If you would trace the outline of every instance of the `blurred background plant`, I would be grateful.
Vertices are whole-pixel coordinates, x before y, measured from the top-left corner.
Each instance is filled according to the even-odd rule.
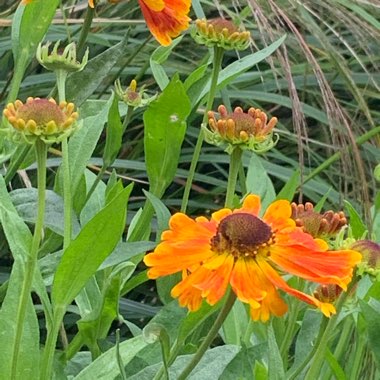
[[[380,160],[378,129],[380,122],[379,100],[380,94],[380,0],[352,0],[310,1],[285,0],[277,1],[245,0],[221,1],[193,0],[191,19],[222,17],[229,18],[251,33],[251,46],[245,51],[227,51],[224,56],[223,68],[239,59],[243,62],[234,76],[230,74],[228,86],[217,92],[214,109],[221,103],[231,110],[237,105],[246,109],[253,107],[265,110],[269,118],[275,115],[278,119],[275,131],[281,137],[275,148],[253,161],[248,153],[243,153],[243,165],[248,168],[247,185],[249,191],[259,193],[269,201],[287,184],[291,183],[299,201],[325,202],[326,208],[341,209],[346,199],[364,219],[376,241],[380,241],[380,220],[376,211],[380,208],[373,171]],[[79,106],[81,118],[91,117],[105,107],[117,79],[125,89],[135,79],[140,89],[143,85],[147,96],[153,96],[165,87],[167,78],[173,78],[177,72],[183,82],[192,76],[193,82],[188,81],[187,89],[192,96],[192,109],[176,175],[162,201],[172,212],[179,209],[192,155],[202,118],[203,105],[199,106],[205,79],[204,73],[210,70],[211,54],[206,47],[198,47],[188,32],[169,47],[159,47],[147,29],[137,1],[121,1],[116,4],[100,0],[94,10],[89,9],[87,1],[62,0],[44,40],[65,44],[85,38],[78,52],[80,59],[85,53],[85,47],[89,47],[89,63],[82,73],[68,76],[66,98]],[[128,222],[132,219],[146,199],[141,189],[147,189],[148,179],[144,161],[143,108],[137,108],[128,114],[128,105],[119,107],[122,119],[127,121],[119,154],[102,178],[106,182],[114,169],[114,176],[135,184],[129,203]],[[223,202],[228,176],[228,157],[221,148],[204,144],[197,169],[189,204],[189,213],[197,215],[205,210],[218,209]],[[0,109],[4,107],[12,92],[12,79],[15,69],[11,44],[18,36],[10,34],[12,22],[18,3],[11,0],[3,0],[0,5]],[[140,327],[158,311],[157,292],[152,282],[145,282],[120,300],[120,312],[126,320]],[[26,66],[17,97],[24,101],[28,96],[47,97],[55,95],[55,74],[47,71],[34,58]],[[13,189],[28,187],[36,182],[34,156],[26,156],[18,176],[10,183]],[[248,64],[250,55],[279,39],[285,34],[287,38],[280,48],[266,59],[253,65]],[[106,143],[106,132],[102,133],[87,167],[96,174],[101,170]],[[0,282],[5,284],[12,266],[6,239],[0,239]],[[48,183],[51,188],[60,163],[59,150],[53,149],[47,164],[50,172]],[[369,363],[369,375],[374,371],[372,357],[359,339],[362,359]],[[4,146],[0,157],[4,172],[13,146]],[[68,333],[75,330],[76,314],[66,315],[65,323]],[[345,338],[347,343],[359,330],[349,334],[350,320]],[[159,217],[153,225],[153,233],[161,229]],[[82,25],[90,20],[88,35],[84,35]],[[45,249],[49,251],[54,244],[53,235]],[[361,368],[355,361],[352,365],[359,376]],[[4,296],[5,286],[0,289],[0,299]],[[296,360],[300,360],[300,354],[295,347]],[[126,333],[129,329],[124,325],[121,333]],[[316,323],[316,319],[308,314],[309,320]],[[350,208],[350,216],[357,214]],[[33,28],[41,21],[36,19]]]

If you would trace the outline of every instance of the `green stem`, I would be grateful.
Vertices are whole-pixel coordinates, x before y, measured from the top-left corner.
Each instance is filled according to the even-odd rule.
[[[87,6],[87,10],[86,14],[79,38],[77,48],[78,53],[79,56],[84,53],[84,47],[88,36],[95,13],[95,9]]]
[[[327,317],[323,317],[322,322],[321,322],[318,335],[312,349],[303,361],[295,370],[290,372],[289,376],[286,378],[289,380],[293,380],[297,378],[297,377],[308,365],[316,352],[326,328],[329,321]]]
[[[352,288],[356,283],[355,278],[348,287],[347,291],[341,294],[337,303],[336,310],[336,315],[330,318],[327,325],[322,337],[319,343],[316,347],[316,349],[310,368],[305,377],[304,380],[312,380],[317,379],[324,361],[325,357],[325,353],[330,339],[333,335],[337,322],[337,318],[342,307],[346,299]]]
[[[232,152],[230,156],[230,162],[229,173],[225,203],[225,207],[233,208],[233,200],[235,192],[237,177],[239,171],[241,160],[242,152],[243,152],[239,147],[235,147]]]
[[[241,191],[241,192],[243,195],[247,194],[246,179],[246,177],[243,163],[241,160],[239,167],[239,180]]]
[[[11,380],[18,378],[17,366],[23,331],[24,327],[24,323],[27,305],[29,301],[36,266],[38,257],[38,251],[42,237],[44,223],[46,190],[46,173],[47,147],[43,141],[37,140],[35,147],[36,151],[37,165],[38,197],[38,203],[37,216],[31,248],[26,264],[24,281],[21,289],[20,302],[18,306],[18,310],[16,316],[16,330],[14,347],[12,355],[11,374]]]
[[[69,162],[68,141],[67,137],[62,140],[62,158],[63,180],[63,184],[64,206],[64,236],[63,251],[69,246],[72,236],[72,217],[71,212],[72,208],[71,185],[71,180]]]
[[[107,167],[103,165],[99,171],[97,176],[92,185],[89,191],[86,196],[85,204],[86,204],[96,189],[103,176],[107,169]]]
[[[343,153],[344,149],[342,152],[342,150],[338,152],[337,152],[330,157],[310,173],[303,179],[303,184],[307,183],[309,181],[320,173],[325,169],[340,158]],[[356,144],[359,146],[380,133],[380,126],[377,127],[372,129],[355,140]],[[346,150],[350,150],[352,148],[346,148]]]
[[[343,323],[343,328],[340,334],[339,340],[336,346],[334,353],[334,357],[335,357],[337,361],[339,361],[343,354],[347,351],[348,343],[351,337],[354,323],[352,318],[350,316],[346,317]]]
[[[59,70],[55,70],[57,87],[58,91],[58,98],[60,102],[63,101],[65,101],[65,86],[66,80],[68,73],[66,70],[58,69]]]
[[[227,296],[224,304],[219,314],[212,327],[188,365],[184,369],[177,379],[178,380],[185,380],[192,371],[197,365],[209,347],[212,342],[215,338],[223,323],[228,315],[234,304],[236,299],[235,293],[231,290],[229,290],[229,294]]]
[[[51,328],[47,330],[47,336],[43,353],[42,361],[41,366],[41,373],[40,380],[51,380],[52,378],[53,365],[56,343],[59,332],[63,318],[64,314],[64,310],[60,309],[56,309],[54,312],[54,319]]]
[[[208,117],[208,113],[211,109],[213,104],[217,89],[218,78],[221,67],[224,54],[224,50],[219,47],[214,47],[214,53],[213,68],[209,93],[208,99],[202,122],[203,126],[206,122]],[[197,164],[199,160],[201,150],[204,138],[204,133],[201,127],[200,129],[197,142],[195,147],[184,191],[181,208],[181,212],[185,213],[187,208],[190,193],[194,177]]]
[[[360,375],[361,370],[363,367],[363,357],[365,353],[366,340],[364,339],[362,335],[357,336],[355,351],[354,349],[354,351],[353,364],[350,371],[349,370],[351,380],[356,380],[362,378],[358,375]]]

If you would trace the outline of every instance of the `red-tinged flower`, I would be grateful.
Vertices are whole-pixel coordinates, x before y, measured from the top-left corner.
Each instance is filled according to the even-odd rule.
[[[151,32],[161,45],[166,46],[170,44],[173,38],[177,37],[184,30],[188,29],[190,20],[188,16],[191,4],[191,0],[139,0],[140,6],[147,24]]]
[[[204,217],[199,217],[194,220],[181,213],[174,214],[170,221],[170,229],[163,233],[161,242],[152,253],[145,256],[144,262],[149,267],[148,276],[153,279],[182,271],[183,275],[182,281],[172,289],[172,297],[178,297],[181,306],[187,306],[192,312],[199,308],[203,298],[212,305],[219,301],[226,292],[229,285],[241,301],[250,304],[251,316],[254,320],[267,321],[271,314],[281,317],[287,310],[287,306],[277,291],[280,289],[318,308],[328,317],[335,312],[334,306],[329,303],[322,302],[312,296],[290,287],[278,272],[289,273],[320,284],[338,284],[343,290],[351,280],[353,268],[361,259],[361,254],[352,250],[328,251],[328,246],[323,240],[315,239],[300,228],[291,217],[291,207],[289,202],[284,200],[276,201],[269,206],[263,216],[259,218],[260,206],[260,197],[250,194],[245,200],[242,207],[233,211],[225,208],[213,213],[210,220]]]
[[[188,29],[190,18],[187,16],[190,10],[191,0],[138,0],[140,6],[145,19],[150,31],[160,44],[166,46],[170,44],[173,38],[177,37],[182,31]],[[94,6],[94,0],[88,0],[89,6],[93,8]],[[117,3],[118,1],[107,0],[112,3]]]

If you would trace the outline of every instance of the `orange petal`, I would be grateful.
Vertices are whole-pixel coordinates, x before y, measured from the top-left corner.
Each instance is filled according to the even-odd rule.
[[[271,247],[270,252],[270,260],[279,266],[285,271],[303,278],[320,283],[327,284],[331,283],[336,284],[345,289],[352,275],[353,267],[360,262],[361,255],[355,251],[348,250],[342,251],[330,251],[320,252],[312,251],[302,246],[281,246],[276,244]]]
[[[252,307],[250,309],[250,314],[252,319],[256,321],[260,320],[263,322],[267,322],[272,314],[279,317],[283,315],[288,311],[288,307],[281,297],[279,295],[277,291],[273,288],[273,291],[269,292],[260,304],[260,307],[256,308]]]
[[[201,267],[209,271],[202,281],[196,280],[193,281],[195,288],[202,290],[202,297],[206,298],[208,303],[211,305],[213,305],[221,299],[224,295],[227,289],[228,285],[230,281],[231,274],[234,264],[234,259],[232,255],[227,254],[223,255],[216,255],[205,264]]]
[[[157,39],[159,43],[165,46],[169,45],[174,37],[177,37],[180,33],[188,28],[190,19],[187,16],[190,8],[191,2],[190,0],[164,0],[165,7],[159,11],[154,10],[153,8],[157,9],[157,6],[150,7],[154,2],[153,0],[149,0],[149,5],[147,0],[139,0],[139,3],[146,22],[153,36]]]
[[[146,5],[148,7],[153,11],[158,12],[163,10],[165,6],[165,2],[162,0],[142,0]]]
[[[274,229],[283,230],[287,228],[295,228],[295,221],[290,218],[291,214],[291,207],[289,202],[285,200],[278,200],[269,205],[263,216],[263,220],[269,224]]]
[[[262,258],[258,258],[258,263],[263,272],[265,273],[268,278],[275,286],[292,295],[307,303],[311,304],[321,309],[324,314],[329,317],[333,313],[335,313],[335,309],[333,305],[326,303],[321,302],[315,298],[302,292],[290,287],[274,269]]]
[[[267,295],[267,286],[268,282],[262,282],[260,276],[260,270],[257,265],[255,260],[247,258],[248,259],[239,258],[235,263],[231,277],[231,285],[238,298],[243,302],[258,306],[258,302],[262,300]]]
[[[232,214],[232,211],[229,209],[225,208],[220,210],[219,210],[213,213],[212,214],[212,220],[219,223],[222,220],[226,217]]]
[[[252,214],[256,216],[258,216],[260,211],[261,205],[260,197],[258,195],[250,194],[244,199],[242,207],[235,211],[244,211]]]

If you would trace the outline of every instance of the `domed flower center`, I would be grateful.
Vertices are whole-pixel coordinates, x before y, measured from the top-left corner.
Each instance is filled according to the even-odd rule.
[[[220,33],[224,30],[222,29],[227,29],[227,30],[230,35],[235,32],[239,32],[239,30],[235,24],[234,24],[229,20],[221,18],[216,18],[209,21],[210,24],[213,25],[214,29],[217,33]]]
[[[269,252],[267,248],[274,242],[274,235],[269,225],[268,225],[256,216],[246,213],[237,213],[228,216],[221,221],[218,227],[216,235],[211,239],[211,247],[213,251],[222,253],[227,252],[231,253],[236,258],[243,256],[256,256],[259,252],[267,255]]]
[[[231,113],[227,115],[226,120],[231,119],[234,121],[235,129],[234,127],[234,132],[236,136],[239,136],[241,131],[245,131],[249,134],[251,134],[254,129],[255,123],[255,119],[252,118],[249,114],[245,113],[238,113],[234,112],[236,113]]]
[[[17,109],[17,117],[22,119],[26,121],[30,120],[34,120],[37,125],[44,125],[53,120],[57,125],[62,125],[66,119],[65,115],[58,105],[52,102],[47,99],[34,99],[22,105]]]

